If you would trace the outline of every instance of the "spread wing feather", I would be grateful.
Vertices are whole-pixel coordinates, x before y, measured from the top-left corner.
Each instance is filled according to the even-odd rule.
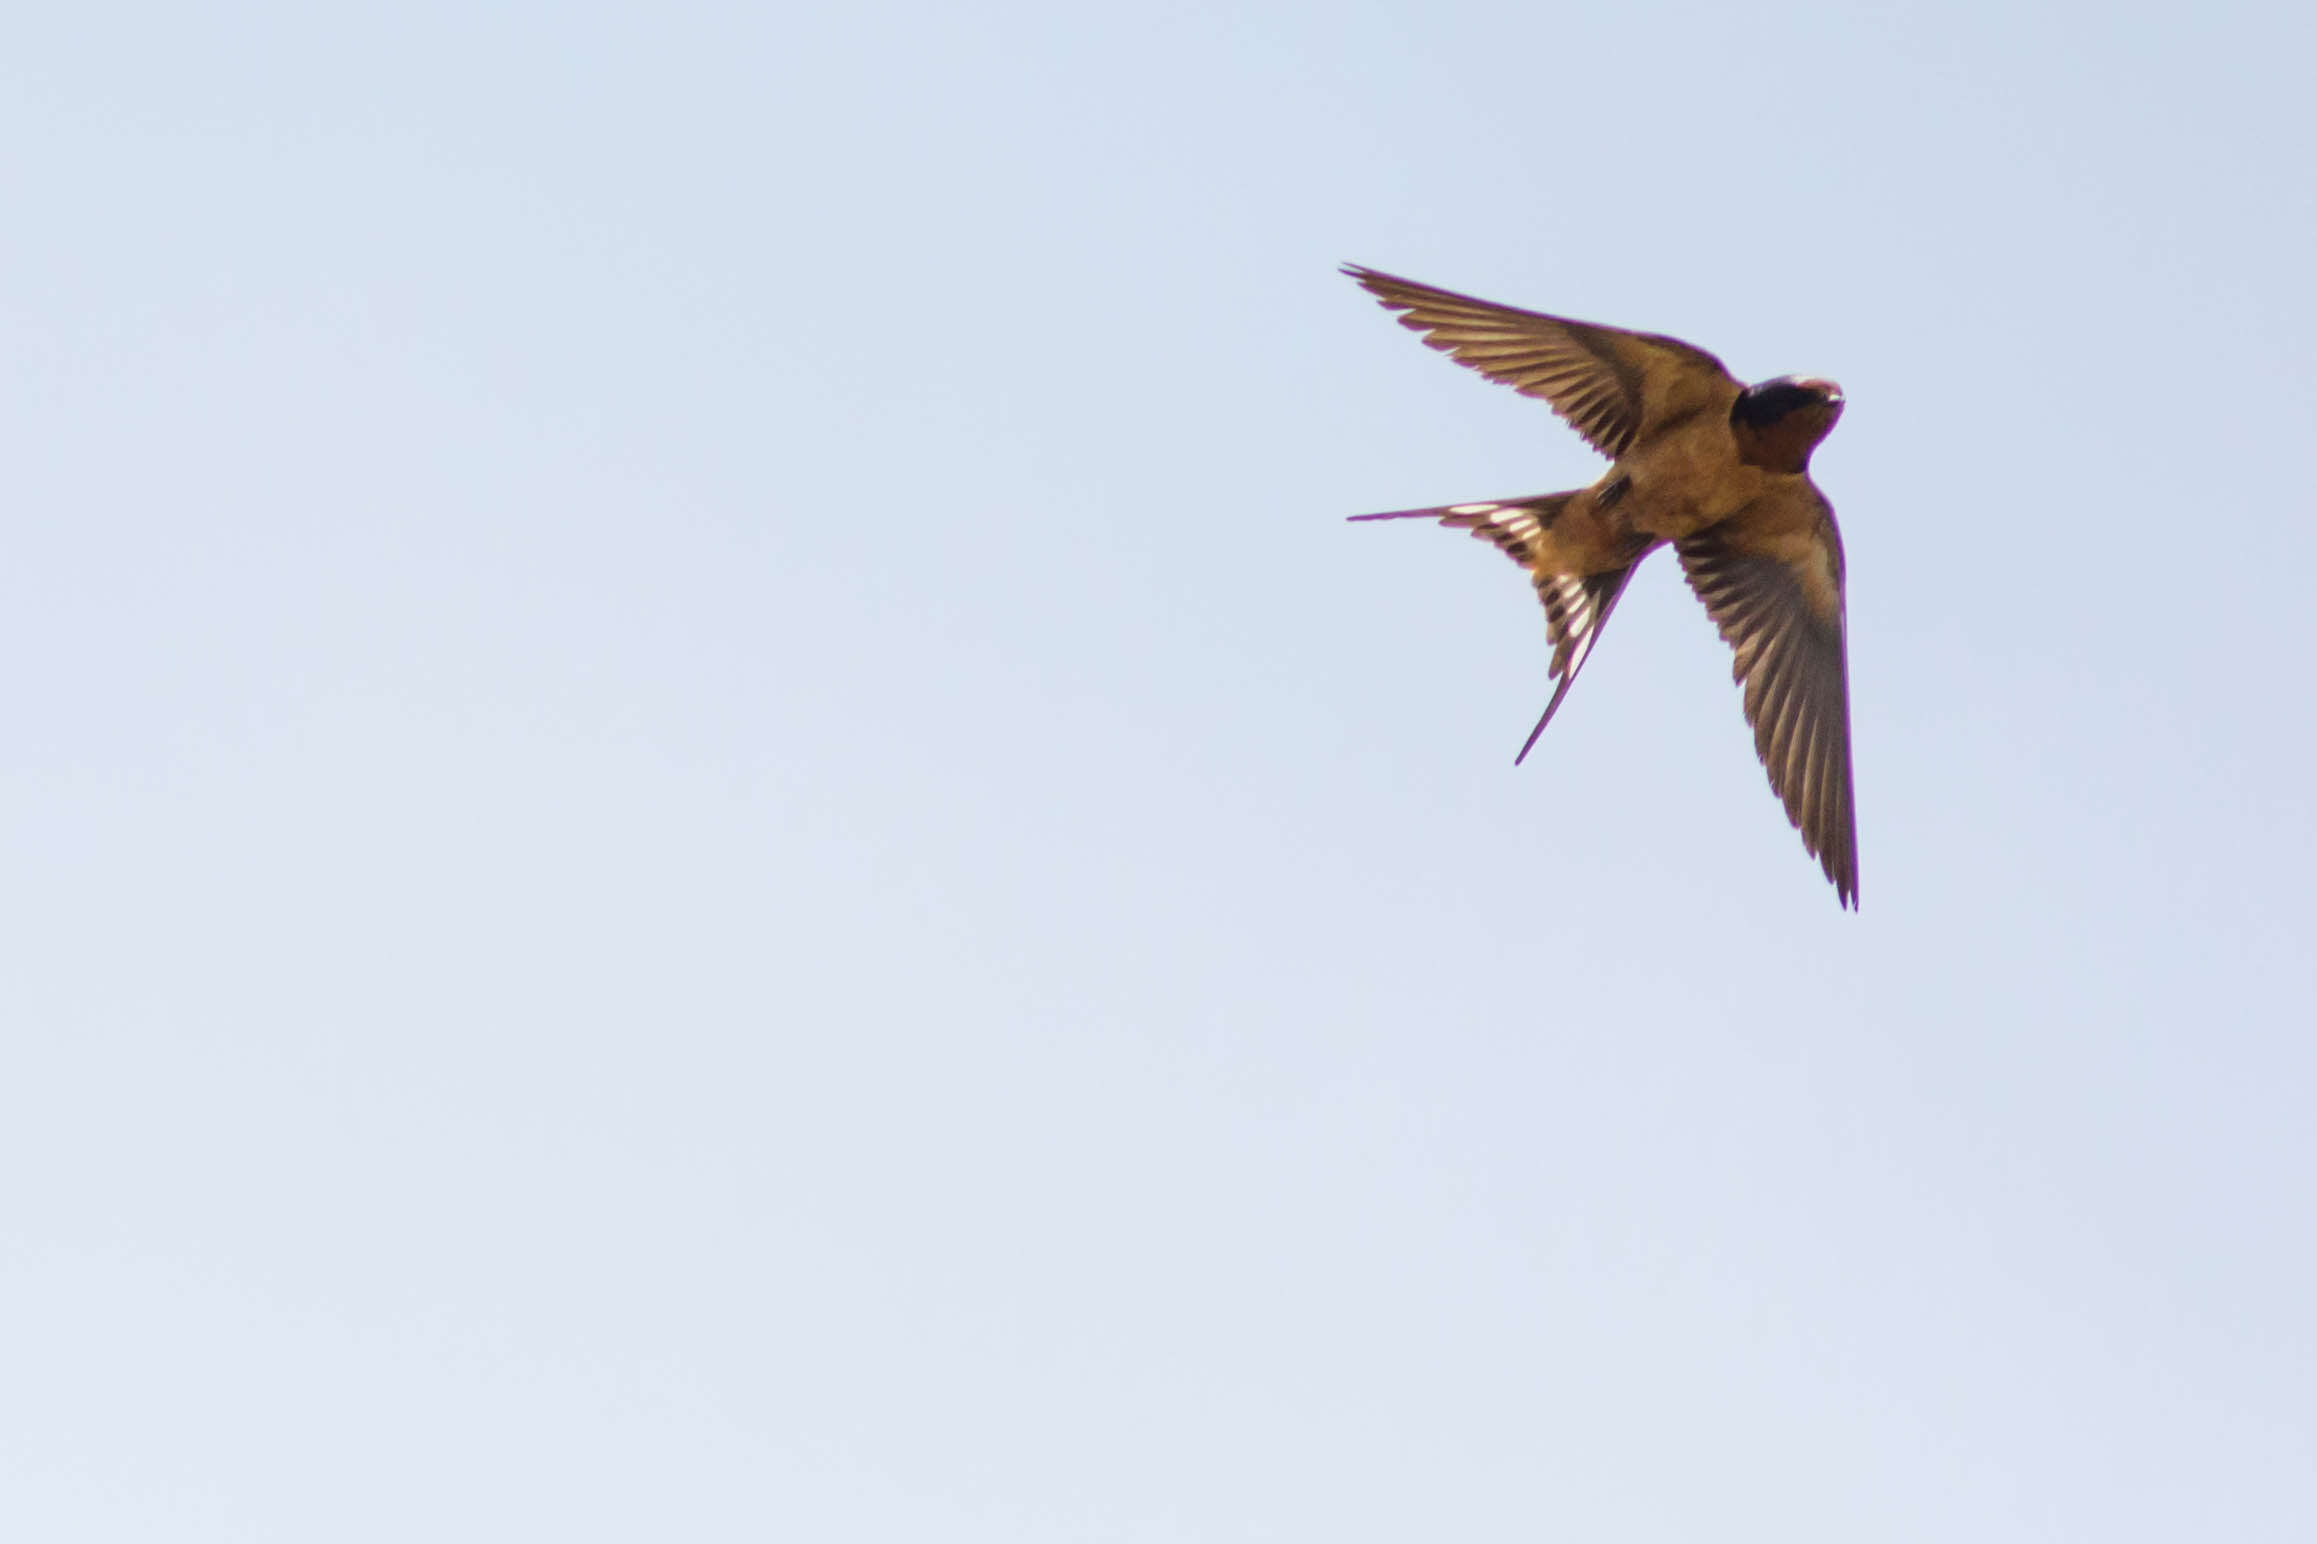
[[[1659,425],[1702,409],[1728,410],[1740,387],[1714,355],[1677,339],[1556,317],[1492,303],[1349,264],[1343,269],[1429,344],[1487,376],[1546,403],[1600,452],[1616,460]]]
[[[1807,496],[1769,499],[1675,544],[1688,581],[1734,652],[1734,677],[1742,684],[1744,710],[1773,790],[1845,905],[1855,907],[1858,888],[1856,829],[1849,728],[1845,615],[1840,535],[1824,499],[1806,484]]]

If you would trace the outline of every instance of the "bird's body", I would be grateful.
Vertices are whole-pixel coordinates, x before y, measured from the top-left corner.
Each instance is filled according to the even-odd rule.
[[[1521,757],[1558,709],[1637,564],[1657,547],[1673,544],[1690,582],[1734,651],[1747,717],[1772,785],[1846,906],[1857,901],[1856,841],[1849,744],[1843,558],[1831,507],[1808,476],[1809,454],[1841,415],[1843,396],[1830,381],[1789,377],[1743,387],[1714,356],[1681,341],[1518,310],[1349,266],[1346,271],[1431,344],[1488,376],[1544,400],[1613,463],[1596,484],[1568,492],[1361,516],[1355,519],[1431,517],[1491,540],[1528,571],[1546,610],[1558,687]]]

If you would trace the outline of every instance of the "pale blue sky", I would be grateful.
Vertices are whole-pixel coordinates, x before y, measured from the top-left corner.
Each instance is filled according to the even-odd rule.
[[[25,13],[0,52],[0,456],[11,515],[0,577],[0,1535],[48,1540],[1573,1541],[2298,1541],[2317,1536],[2317,1174],[2310,615],[2317,29],[2293,6],[1447,5],[1395,7],[66,6]],[[1579,484],[1599,463],[1545,411],[1431,355],[1333,270],[1347,259],[1501,300],[1691,337],[1747,375],[1829,374],[1851,406],[1815,464],[1848,540],[1863,910],[1843,914],[1762,782],[1719,641],[1668,561],[1645,570],[1538,754],[1510,765],[1546,689],[1543,624],[1518,574],[1468,539],[1343,515]]]

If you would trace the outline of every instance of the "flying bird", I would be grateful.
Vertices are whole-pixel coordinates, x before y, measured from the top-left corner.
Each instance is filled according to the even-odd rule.
[[[1680,340],[1515,309],[1347,264],[1343,270],[1436,350],[1547,405],[1613,464],[1593,486],[1571,491],[1358,516],[1354,520],[1429,518],[1492,542],[1528,572],[1545,608],[1557,688],[1515,762],[1524,759],[1565,698],[1639,562],[1668,543],[1735,658],[1734,674],[1770,785],[1846,907],[1856,907],[1858,883],[1849,725],[1843,552],[1832,507],[1808,475],[1809,456],[1842,415],[1844,396],[1833,381],[1792,375],[1745,386],[1714,355]]]

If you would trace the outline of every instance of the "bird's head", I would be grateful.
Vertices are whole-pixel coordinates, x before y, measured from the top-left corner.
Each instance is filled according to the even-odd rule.
[[[1773,471],[1798,474],[1806,471],[1812,449],[1832,430],[1844,407],[1844,395],[1837,384],[1820,378],[1789,376],[1758,383],[1741,392],[1731,410],[1731,426],[1738,441],[1741,461]]]

